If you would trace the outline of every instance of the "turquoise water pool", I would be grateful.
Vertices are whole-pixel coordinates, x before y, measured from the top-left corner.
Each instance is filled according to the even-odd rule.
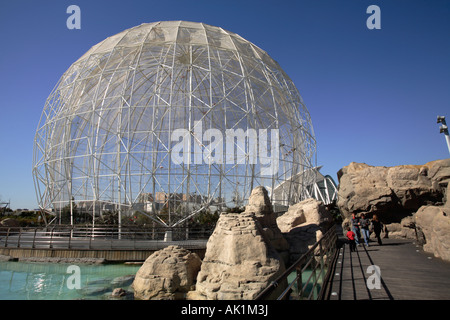
[[[305,270],[302,275],[302,286],[305,286],[306,283],[308,283],[304,289],[303,296],[302,298],[308,297],[311,292],[312,291],[315,279],[314,277],[311,277],[313,271],[309,270]],[[314,292],[312,296],[313,299],[317,299],[318,294],[320,291],[323,284],[323,276],[326,272],[326,267],[322,275],[318,271],[316,275],[318,277],[317,284]],[[299,290],[298,286],[296,281],[292,288],[291,299],[298,299]],[[288,284],[294,281],[296,277],[296,272],[292,272],[287,278]]]
[[[137,265],[111,264],[99,265],[93,265],[73,264],[80,268],[75,272],[73,267],[69,268],[71,264],[63,264],[16,262],[0,262],[0,300],[46,300],[99,299],[108,299],[113,289],[118,287],[128,290],[133,277],[141,266]],[[75,274],[79,275],[79,289],[74,280]]]

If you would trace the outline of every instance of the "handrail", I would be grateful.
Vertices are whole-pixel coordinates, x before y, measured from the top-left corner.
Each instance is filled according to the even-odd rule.
[[[317,287],[321,278],[324,284],[328,279],[330,272],[330,264],[335,258],[337,237],[335,227],[333,226],[305,253],[279,276],[273,281],[262,291],[258,295],[255,300],[273,299],[272,296],[280,285],[287,282],[289,276],[294,272],[297,272],[294,280],[287,284],[283,291],[275,299],[279,300],[286,299],[289,293],[294,290],[295,285],[297,284],[297,294],[292,298],[302,299],[306,298],[310,299],[315,297],[317,299],[323,296],[324,285],[321,287],[319,292],[317,292]],[[312,265],[311,273],[305,283],[302,282],[302,275]],[[311,278],[313,278],[312,288],[307,292],[306,290],[310,283]],[[316,270],[320,267],[320,272],[318,278]],[[329,269],[323,275],[325,268]],[[305,293],[308,295],[305,298]]]
[[[179,244],[185,247],[197,247],[206,245],[206,241],[214,229],[177,227],[172,228],[133,226],[129,226],[105,225],[96,226],[88,225],[55,225],[50,227],[0,227],[0,248],[16,248],[69,249],[100,249],[104,250],[123,249],[140,249],[160,247],[164,247],[166,243],[181,241]],[[170,236],[166,232],[171,231]]]

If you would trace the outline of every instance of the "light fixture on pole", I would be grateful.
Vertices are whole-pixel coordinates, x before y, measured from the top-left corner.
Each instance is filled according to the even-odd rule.
[[[447,124],[446,126],[445,116],[438,116],[437,119],[437,123],[441,123],[442,124],[440,127],[440,133],[444,133],[444,134],[447,144],[450,153],[450,138],[448,128]]]

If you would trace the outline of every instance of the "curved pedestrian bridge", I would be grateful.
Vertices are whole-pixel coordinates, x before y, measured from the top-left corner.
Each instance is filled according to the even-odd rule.
[[[59,225],[50,227],[36,228],[0,228],[0,255],[4,255],[19,259],[35,257],[40,258],[56,257],[63,258],[103,258],[108,262],[131,261],[144,261],[153,252],[171,245],[178,245],[197,253],[203,256],[211,230],[191,230],[184,228],[161,229],[155,228],[144,228],[129,226],[123,226],[119,228],[115,226],[66,226]]]

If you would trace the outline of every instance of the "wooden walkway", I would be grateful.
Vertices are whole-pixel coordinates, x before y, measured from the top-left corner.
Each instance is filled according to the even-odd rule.
[[[329,300],[450,300],[450,264],[424,252],[421,246],[417,245],[411,240],[383,239],[383,245],[379,246],[376,242],[370,242],[370,246],[366,247],[362,245],[358,246],[356,252],[350,252],[350,248],[346,243],[341,247],[331,281]],[[373,265],[379,266],[380,275],[377,282],[377,276]]]

